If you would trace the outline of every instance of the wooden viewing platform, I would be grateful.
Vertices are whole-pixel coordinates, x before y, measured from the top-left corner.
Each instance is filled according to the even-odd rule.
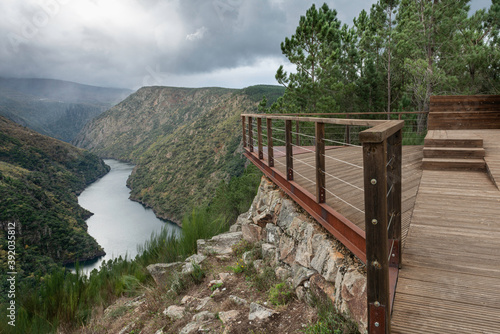
[[[327,146],[319,138],[325,134],[316,124],[315,146],[300,146],[291,144],[291,119],[284,119],[290,116],[243,115],[245,155],[365,263],[367,267],[368,333],[500,333],[500,178],[500,129],[489,125],[484,129],[477,125],[478,119],[490,121],[499,118],[493,106],[500,98],[496,96],[487,108],[481,103],[465,103],[469,113],[473,109],[475,116],[459,129],[430,129],[424,146],[404,146],[399,154],[401,125],[363,120],[376,129],[386,129],[361,135],[363,147],[345,146]],[[272,139],[272,123],[269,119],[287,121],[288,134],[285,139],[287,145],[274,147],[271,142],[264,143],[262,137],[265,128]],[[461,163],[440,167],[440,162],[433,162],[422,169],[424,156],[440,159],[439,154],[450,160],[449,154],[454,155],[453,159],[482,159],[482,165],[477,168]],[[446,149],[450,143],[468,147],[461,139],[472,139],[481,145],[480,150]],[[453,123],[445,120],[442,107],[439,111],[439,121],[448,126]],[[317,123],[337,121],[307,117],[308,121]],[[336,125],[349,126],[348,120],[340,120]],[[468,97],[453,97],[454,104]],[[256,130],[252,130],[252,118],[257,119]],[[452,112],[461,113],[460,108],[454,107]],[[481,115],[482,109],[487,109],[487,116]],[[401,163],[398,171],[397,154]],[[469,130],[471,122],[476,125]],[[381,184],[381,189],[373,192]]]

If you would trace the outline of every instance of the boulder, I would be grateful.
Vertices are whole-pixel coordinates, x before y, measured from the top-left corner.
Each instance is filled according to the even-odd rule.
[[[205,255],[198,254],[194,254],[186,259],[184,264],[182,267],[182,274],[189,274],[193,272],[194,272],[194,264],[198,265],[202,262],[207,258]]]
[[[253,223],[256,225],[257,225],[262,228],[267,227],[265,226],[269,223],[272,223],[273,219],[273,215],[266,211],[265,211],[260,214],[252,218]]]
[[[203,311],[199,313],[198,313],[193,316],[192,320],[199,323],[201,322],[210,320],[215,319],[215,314],[212,313],[208,311]]]
[[[249,303],[244,299],[234,295],[230,295],[229,298],[232,301],[236,304],[241,306],[242,305],[246,305]]]
[[[342,301],[343,299],[341,310],[342,312],[349,313],[354,320],[359,324],[360,328],[366,328],[367,317],[366,296],[366,276],[354,268],[350,268],[344,276],[341,292]]]
[[[279,246],[279,256],[280,260],[290,265],[294,263],[295,259],[295,255],[296,251],[295,246],[295,240],[285,234],[281,236]]]
[[[242,225],[242,231],[243,239],[252,243],[254,243],[258,242],[263,239],[262,235],[263,231],[262,227],[252,223],[246,223]]]
[[[278,314],[274,310],[267,308],[256,303],[252,302],[250,305],[250,310],[248,318],[248,320],[252,321],[255,320],[265,320],[269,318],[275,314]]]
[[[209,255],[227,255],[232,253],[232,247],[239,242],[242,238],[242,232],[230,232],[215,236],[208,240],[201,239],[197,240],[197,244],[198,254]]]
[[[305,267],[296,264],[292,266],[293,278],[293,288],[295,289],[299,286],[301,285],[312,276],[317,273],[315,270],[309,269]]]
[[[198,333],[200,327],[200,323],[199,323],[195,321],[189,323],[179,331],[179,334],[193,334]]]
[[[163,314],[173,320],[177,320],[183,318],[185,313],[185,307],[174,305],[172,305],[163,311]]]
[[[236,320],[240,313],[239,311],[235,310],[231,310],[229,311],[219,312],[219,318],[223,324],[227,325],[227,324]]]
[[[212,301],[213,300],[209,297],[204,297],[206,298],[199,299],[199,302],[197,306],[196,307],[196,311],[199,311],[205,307],[208,303]]]
[[[283,281],[291,277],[292,275],[291,269],[290,271],[289,269],[279,266],[275,268],[275,271],[276,277],[281,281]]]
[[[148,266],[146,268],[154,280],[157,285],[161,285],[165,283],[165,280],[167,273],[174,271],[180,267],[183,263],[181,262],[174,262],[172,263],[162,263],[152,264]]]
[[[282,232],[281,233],[281,229],[277,226],[273,224],[268,224],[266,227],[266,234],[267,232],[266,238],[266,242],[277,246],[279,243],[280,236]]]
[[[318,274],[314,274],[309,280],[311,288],[312,291],[318,296],[331,299],[334,303],[335,299],[335,285],[325,280],[325,279],[322,275]]]

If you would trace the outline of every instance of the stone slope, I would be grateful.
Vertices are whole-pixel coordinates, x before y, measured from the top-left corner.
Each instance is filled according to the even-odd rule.
[[[123,299],[108,308],[100,318],[96,318],[81,334],[91,333],[90,329],[105,325],[106,330],[97,333],[128,332],[133,331],[158,334],[167,333],[180,333],[184,334],[204,332],[217,333],[304,333],[305,329],[318,321],[317,305],[311,303],[314,294],[331,299],[339,313],[356,322],[362,330],[358,331],[354,323],[344,320],[342,333],[366,333],[366,283],[364,267],[348,250],[335,240],[313,220],[303,214],[301,209],[267,179],[263,178],[257,194],[249,211],[241,215],[228,232],[206,240],[198,240],[198,253],[182,262],[153,264],[147,267],[158,287],[136,298]],[[282,305],[274,305],[268,292],[256,288],[251,268],[259,275],[265,274],[266,279],[272,280],[272,287],[283,282],[295,293],[293,298]],[[196,266],[205,272],[205,277],[199,284],[183,289],[178,288],[197,271]],[[254,246],[251,250],[244,252],[237,249],[246,243]],[[113,317],[120,310],[125,310],[125,315]],[[233,268],[242,268],[240,272],[235,272]]]

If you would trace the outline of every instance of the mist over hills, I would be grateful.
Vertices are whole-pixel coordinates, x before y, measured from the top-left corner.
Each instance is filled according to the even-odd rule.
[[[133,91],[126,89],[97,87],[65,81],[48,79],[17,79],[0,77],[0,114],[12,120],[17,123],[30,128],[38,132],[67,142],[71,141],[87,122],[127,97]]]
[[[123,101],[88,123],[72,143],[104,157],[130,161],[137,165],[127,183],[132,189],[131,198],[151,207],[159,217],[180,223],[184,214],[195,204],[199,204],[210,200],[216,187],[220,182],[241,174],[244,169],[245,160],[242,155],[241,142],[241,123],[240,118],[242,113],[255,113],[264,94],[271,103],[284,94],[284,87],[260,85],[242,89],[206,88],[143,87]]]

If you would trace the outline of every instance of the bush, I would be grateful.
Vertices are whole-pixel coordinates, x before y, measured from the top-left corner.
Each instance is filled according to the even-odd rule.
[[[312,298],[312,304],[317,308],[318,316],[318,320],[314,323],[309,325],[303,332],[307,334],[328,334],[332,333],[337,334],[359,334],[358,327],[352,320],[349,320],[337,311],[331,300],[325,296],[319,296],[313,293]]]
[[[269,294],[269,300],[272,304],[277,305],[285,305],[292,301],[294,299],[295,295],[294,291],[291,288],[288,283],[284,282],[281,282],[276,285],[270,289]]]

